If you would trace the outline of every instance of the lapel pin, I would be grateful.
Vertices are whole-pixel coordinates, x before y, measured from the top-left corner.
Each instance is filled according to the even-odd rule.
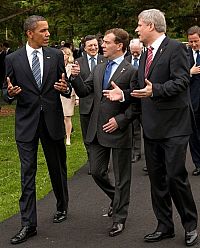
[[[124,70],[125,72],[125,68],[124,67],[121,71],[121,74]]]
[[[50,56],[48,56],[47,59],[50,59]]]
[[[163,49],[161,47],[160,53],[162,53]]]

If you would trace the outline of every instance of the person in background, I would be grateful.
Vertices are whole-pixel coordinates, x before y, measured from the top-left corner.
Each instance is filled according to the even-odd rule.
[[[59,223],[65,220],[67,216],[68,202],[67,170],[66,165],[66,147],[64,141],[64,137],[65,131],[62,104],[60,98],[60,94],[70,97],[71,93],[71,86],[65,81],[65,70],[63,54],[60,50],[48,47],[50,32],[49,34],[48,23],[45,18],[41,16],[34,15],[27,18],[24,23],[24,31],[27,37],[27,42],[25,46],[6,56],[5,63],[7,80],[3,87],[3,95],[6,102],[10,103],[16,99],[16,110],[15,133],[17,147],[21,164],[21,187],[22,193],[19,201],[21,216],[21,230],[10,240],[11,244],[18,244],[24,242],[29,238],[37,234],[36,188],[35,180],[37,168],[37,155],[39,140],[41,141],[54,193],[57,201],[56,206],[57,210],[53,217],[53,223]]]
[[[78,98],[75,93],[74,89],[72,89],[71,97],[69,98],[67,98],[61,95],[61,100],[63,108],[64,118],[65,127],[66,133],[66,145],[71,145],[71,138],[72,126],[72,122],[71,118],[74,114],[74,109],[76,102],[76,98],[78,101]],[[63,46],[60,50],[63,52],[64,56],[65,67],[68,79],[70,77],[71,73],[71,67],[74,62],[73,54],[70,48],[64,47]]]
[[[189,47],[188,49],[189,53],[190,65],[190,88],[191,100],[195,117],[196,127],[195,131],[191,134],[189,142],[191,155],[192,156],[192,160],[196,168],[194,170],[192,174],[196,176],[200,175],[200,27],[198,26],[194,26],[190,28],[189,28],[187,32],[188,42]]]
[[[133,139],[132,158],[132,163],[135,163],[141,159],[141,143],[142,138],[141,131],[141,123],[140,116],[138,116],[138,118],[133,121]],[[137,71],[138,69],[140,57],[143,49],[143,43],[139,41],[141,40],[135,38],[131,40],[129,46],[130,52],[131,54],[127,56],[126,55],[127,62],[128,60]]]
[[[157,220],[157,226],[154,231],[144,237],[144,242],[158,242],[164,239],[171,238],[175,236],[174,228],[172,199],[180,216],[185,233],[184,239],[186,246],[191,246],[196,244],[198,240],[197,224],[198,216],[188,177],[188,173],[185,166],[186,155],[189,139],[192,132],[192,107],[190,101],[189,86],[190,80],[188,54],[186,46],[182,43],[171,39],[166,36],[166,23],[164,14],[160,10],[154,9],[149,9],[141,12],[138,17],[138,27],[135,29],[139,36],[140,41],[147,47],[147,51],[142,54],[138,71],[138,85],[139,89],[133,87],[131,94],[128,90],[123,92],[120,88],[113,83],[113,90],[105,90],[104,95],[112,101],[121,100],[130,100],[134,101],[141,99],[142,122],[144,137],[145,158],[151,185],[151,196],[153,209]]]
[[[98,53],[99,49],[97,37],[94,35],[87,35],[82,42],[84,53],[83,51],[83,56],[77,59],[76,60],[80,66],[80,77],[84,80],[86,80],[93,69],[96,65],[105,61],[105,59],[103,55],[99,55]],[[87,143],[86,138],[86,137],[90,119],[93,108],[94,96],[95,95],[91,92],[88,96],[79,99],[79,107],[80,119],[82,134],[83,139],[84,143],[87,153],[88,160],[87,160],[86,164],[88,167],[88,174],[91,174],[90,169],[89,154],[90,154],[88,141]]]

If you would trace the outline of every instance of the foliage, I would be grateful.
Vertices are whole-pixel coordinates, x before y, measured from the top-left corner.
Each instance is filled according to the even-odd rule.
[[[133,36],[136,35],[134,31],[137,25],[137,15],[144,9],[153,8],[157,8],[165,12],[168,26],[168,33],[173,37],[179,38],[184,37],[187,29],[191,26],[199,23],[200,13],[200,1],[192,0],[171,0],[167,1],[163,0],[124,0],[123,3],[119,0],[114,0],[111,2],[107,0],[102,1],[98,0],[94,1],[88,0],[78,0],[74,1],[66,0],[59,0],[55,1],[49,0],[25,0],[21,1],[1,0],[0,17],[1,26],[0,29],[0,40],[5,39],[5,30],[8,29],[8,39],[16,47],[24,43],[23,24],[24,19],[29,15],[35,14],[44,15],[47,19],[50,25],[51,37],[51,41],[59,41],[63,40],[68,41],[79,38],[88,34],[104,33],[108,29],[115,27],[121,27],[125,29]]]
[[[18,212],[19,210],[18,206],[18,202],[20,195],[20,166],[16,144],[14,138],[14,115],[9,116],[0,116],[0,128],[1,132],[0,139],[0,168],[1,172],[0,181],[0,222]],[[76,171],[83,165],[86,159],[86,155],[84,147],[82,142],[82,138],[80,128],[78,108],[76,108],[75,114],[72,119],[73,123],[74,132],[72,134],[71,143],[72,143],[70,147],[67,147],[67,151],[68,177],[73,176]],[[37,189],[37,198],[40,199],[44,197],[51,190],[51,186],[50,182],[47,168],[44,156],[42,151],[42,147],[39,145],[38,158],[38,165],[36,181]],[[3,106],[7,108],[9,106]],[[11,105],[10,108],[14,108]]]

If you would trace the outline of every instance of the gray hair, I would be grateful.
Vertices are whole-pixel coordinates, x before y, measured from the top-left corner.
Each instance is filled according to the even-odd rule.
[[[129,48],[130,47],[133,45],[136,45],[141,47],[139,48],[143,48],[143,43],[137,38],[133,38],[135,39],[130,40]]]
[[[42,21],[46,21],[44,17],[35,15],[31,15],[33,16],[30,16],[25,20],[24,25],[24,31],[25,33],[29,30],[33,31],[36,27],[37,26],[37,22]]]
[[[165,18],[164,13],[157,9],[148,9],[143,11],[138,15],[138,19],[143,19],[141,20],[147,24],[153,23],[155,27],[155,30],[160,33],[164,32],[165,34],[166,30],[166,22]]]
[[[193,26],[189,28],[187,32],[187,35],[199,34],[198,35],[200,38],[200,27],[198,26]]]

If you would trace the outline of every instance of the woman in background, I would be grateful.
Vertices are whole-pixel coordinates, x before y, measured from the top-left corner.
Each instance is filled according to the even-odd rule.
[[[71,97],[72,98],[68,98],[61,96],[62,105],[63,107],[64,119],[66,134],[66,145],[70,145],[71,143],[70,139],[72,128],[72,123],[71,118],[74,114],[74,108],[76,100],[76,98],[77,98],[74,90],[72,90]],[[64,59],[67,76],[69,79],[69,77],[71,73],[71,66],[74,62],[73,54],[70,48],[64,47],[63,46],[60,50],[62,51],[64,55]]]

